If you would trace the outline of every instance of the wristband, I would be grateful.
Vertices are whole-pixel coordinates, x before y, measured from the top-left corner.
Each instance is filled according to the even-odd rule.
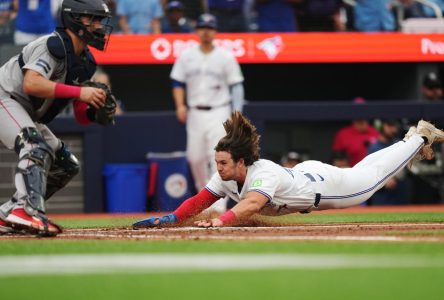
[[[224,213],[224,214],[219,217],[219,220],[222,221],[223,224],[230,223],[236,220],[236,216],[232,210],[228,210],[228,211]]]
[[[80,96],[81,91],[81,87],[78,86],[68,85],[60,83],[56,83],[54,94],[55,99],[56,98],[79,98]]]

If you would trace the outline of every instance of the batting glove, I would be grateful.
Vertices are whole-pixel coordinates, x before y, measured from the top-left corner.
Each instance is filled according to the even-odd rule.
[[[139,221],[133,224],[134,229],[135,228],[146,227],[155,227],[167,224],[173,224],[177,222],[177,218],[175,214],[171,214],[160,217],[150,217]]]

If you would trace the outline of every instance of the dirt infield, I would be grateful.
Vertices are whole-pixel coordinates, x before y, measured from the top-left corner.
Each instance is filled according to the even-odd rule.
[[[261,240],[286,241],[309,240],[332,241],[366,241],[419,242],[439,242],[444,243],[444,222],[430,223],[367,223],[337,224],[287,224],[281,225],[277,224],[257,223],[253,222],[245,226],[207,229],[197,228],[190,226],[186,227],[143,229],[134,230],[130,228],[72,229],[67,230],[59,237],[65,239],[119,239],[142,240]],[[380,213],[444,212],[444,205],[417,205],[415,206],[394,206],[356,207],[343,209],[312,212],[313,215],[334,214],[357,214]],[[146,217],[146,215],[138,215],[135,217]]]
[[[417,222],[409,223],[405,222],[363,223],[296,224],[281,224],[258,222],[252,222],[235,227],[213,228],[206,229],[193,227],[191,222],[181,227],[175,227],[144,229],[134,229],[130,227],[88,228],[75,229],[65,228],[64,232],[57,237],[57,239],[72,240],[185,240],[236,240],[279,241],[308,241],[312,240],[325,241],[364,241],[387,242],[433,242],[444,243],[444,222]],[[312,212],[313,215],[332,214],[390,213],[433,212],[444,212],[444,205],[429,205],[425,206],[357,207],[339,210]],[[82,220],[107,218],[132,217],[136,219],[147,216],[147,214],[112,214],[82,214],[64,215],[51,215],[52,220],[72,219],[78,219]],[[33,238],[25,235],[2,235],[0,240]],[[151,213],[148,215],[160,215],[163,213],[155,214]]]
[[[113,228],[75,229],[69,229],[59,236],[59,238],[66,239],[119,239],[142,240],[275,240],[280,240],[284,241],[295,240],[326,240],[361,241],[426,242],[444,242],[444,223],[428,223],[360,224],[354,223],[349,224],[307,225],[282,226],[274,227],[236,227],[214,228],[205,229],[193,227],[159,228],[149,229]],[[440,231],[442,235],[430,235],[430,231]]]
[[[372,206],[368,207],[364,206],[358,206],[349,208],[318,211],[311,211],[312,215],[320,214],[318,215],[333,214],[356,214],[389,213],[414,213],[437,212],[444,212],[444,204],[438,204],[436,205],[414,205],[392,206]],[[100,219],[114,217],[133,217],[137,219],[148,216],[160,216],[169,212],[148,212],[146,213],[129,214],[109,213],[99,213],[77,214],[49,214],[49,217],[54,220],[63,219]]]

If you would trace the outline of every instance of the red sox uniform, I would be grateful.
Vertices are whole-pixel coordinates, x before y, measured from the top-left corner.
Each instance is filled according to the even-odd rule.
[[[69,150],[45,125],[52,121],[65,107],[73,102],[73,98],[65,93],[54,92],[54,99],[43,99],[27,94],[24,87],[25,73],[32,71],[53,82],[66,91],[82,82],[90,79],[97,67],[94,60],[86,45],[79,54],[75,54],[74,43],[67,30],[82,39],[88,44],[102,51],[112,28],[107,25],[100,26],[90,31],[81,20],[82,16],[86,15],[93,19],[108,20],[110,16],[108,6],[101,0],[80,1],[64,0],[62,8],[62,21],[65,27],[59,28],[53,33],[42,37],[26,45],[20,54],[12,58],[0,68],[0,140],[9,149],[14,150],[19,155],[15,178],[16,191],[11,200],[0,206],[0,232],[7,232],[11,230],[11,225],[22,226],[27,230],[41,234],[57,234],[60,229],[50,225],[45,215],[45,201],[62,188],[79,172],[79,163]],[[82,102],[84,109],[87,104]]]

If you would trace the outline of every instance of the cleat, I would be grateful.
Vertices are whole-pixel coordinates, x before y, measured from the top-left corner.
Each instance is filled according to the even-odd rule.
[[[438,129],[433,125],[430,123],[423,120],[420,120],[418,123],[416,132],[420,135],[427,138],[428,142],[427,142],[426,146],[429,145],[429,146],[434,142],[444,142],[444,131]]]
[[[434,157],[434,152],[431,147],[431,145],[426,145],[419,151],[420,159],[420,160],[424,159],[428,160],[432,160]]]
[[[433,159],[434,155],[434,153],[430,146],[431,145],[425,145],[418,153],[408,164],[408,168],[411,169],[413,164],[417,161],[423,160],[425,159],[429,160]],[[426,135],[419,133],[417,127],[413,126],[411,126],[408,131],[405,135],[403,139],[404,142],[408,140],[409,138],[415,134],[418,134],[424,136]],[[427,136],[426,136],[428,140],[430,140],[429,136],[430,136],[428,133],[431,131],[427,131]],[[423,122],[428,124],[432,126],[434,126],[424,121]]]
[[[27,214],[23,208],[17,208],[12,210],[6,219],[7,222],[11,223],[13,228],[22,230],[27,232],[33,234],[44,237],[51,237],[56,235],[62,232],[62,228],[56,224],[47,219],[45,215],[40,214],[36,216],[32,216]]]
[[[413,135],[417,132],[417,128],[415,126],[411,126],[413,127],[410,127],[408,131],[405,135],[403,139],[403,141],[406,141]]]
[[[434,142],[444,142],[444,132],[438,129],[432,124],[424,120],[420,120],[417,126],[416,133],[423,137],[427,138],[427,143],[422,148],[419,152],[419,160],[423,159],[430,160],[434,158],[434,153],[431,147]]]
[[[14,228],[8,223],[4,220],[0,218],[0,236],[1,234],[5,234],[14,233],[15,232]]]

